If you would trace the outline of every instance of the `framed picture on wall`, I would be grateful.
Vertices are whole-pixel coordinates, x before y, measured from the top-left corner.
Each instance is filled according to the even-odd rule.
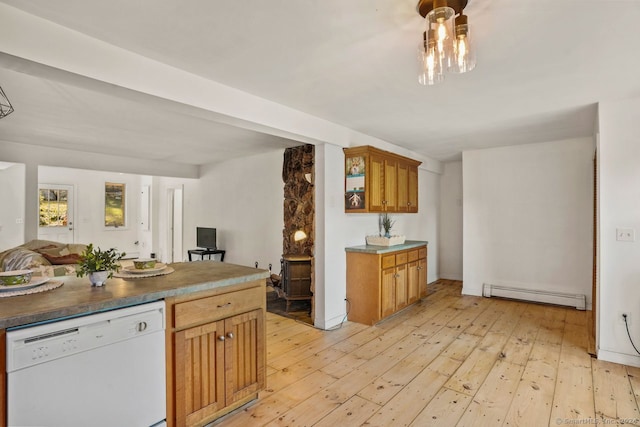
[[[364,191],[352,191],[345,194],[345,205],[346,209],[364,209],[365,205],[365,195]]]
[[[345,209],[352,210],[357,210],[364,209],[365,205],[365,176],[366,172],[365,167],[365,156],[354,156],[352,157],[346,157],[345,162]]]

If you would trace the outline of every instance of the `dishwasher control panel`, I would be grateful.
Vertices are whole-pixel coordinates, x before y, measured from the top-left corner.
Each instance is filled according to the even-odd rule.
[[[76,318],[61,320],[35,326],[16,329],[7,332],[7,372],[11,372],[41,363],[108,345],[165,329],[164,301],[123,308]]]

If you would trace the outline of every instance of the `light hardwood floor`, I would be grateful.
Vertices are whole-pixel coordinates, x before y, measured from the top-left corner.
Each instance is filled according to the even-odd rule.
[[[547,426],[584,424],[617,425],[640,424],[640,369],[592,359],[587,352],[589,312],[559,307],[460,295],[461,283],[442,280],[430,285],[430,295],[420,303],[373,327],[346,321],[340,329],[324,331],[269,313],[267,317],[267,388],[256,402],[217,421],[214,425],[231,426],[411,426]]]

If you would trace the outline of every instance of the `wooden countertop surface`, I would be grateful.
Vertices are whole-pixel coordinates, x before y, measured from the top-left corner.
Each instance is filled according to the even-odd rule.
[[[214,261],[196,261],[192,262],[169,264],[175,269],[173,273],[161,276],[130,279],[110,278],[103,287],[92,287],[87,277],[79,278],[72,276],[57,277],[51,280],[61,280],[65,283],[57,289],[28,295],[0,298],[0,329],[95,312],[164,299],[168,297],[183,295],[200,291],[220,289],[221,293],[243,287],[244,283],[267,278],[269,271]]]

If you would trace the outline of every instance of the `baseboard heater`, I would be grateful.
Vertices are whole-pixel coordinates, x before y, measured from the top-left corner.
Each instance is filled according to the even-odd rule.
[[[579,310],[586,310],[586,296],[582,294],[574,294],[537,290],[494,285],[485,283],[483,286],[483,296],[488,297],[501,297],[535,302],[569,306],[574,307]]]

